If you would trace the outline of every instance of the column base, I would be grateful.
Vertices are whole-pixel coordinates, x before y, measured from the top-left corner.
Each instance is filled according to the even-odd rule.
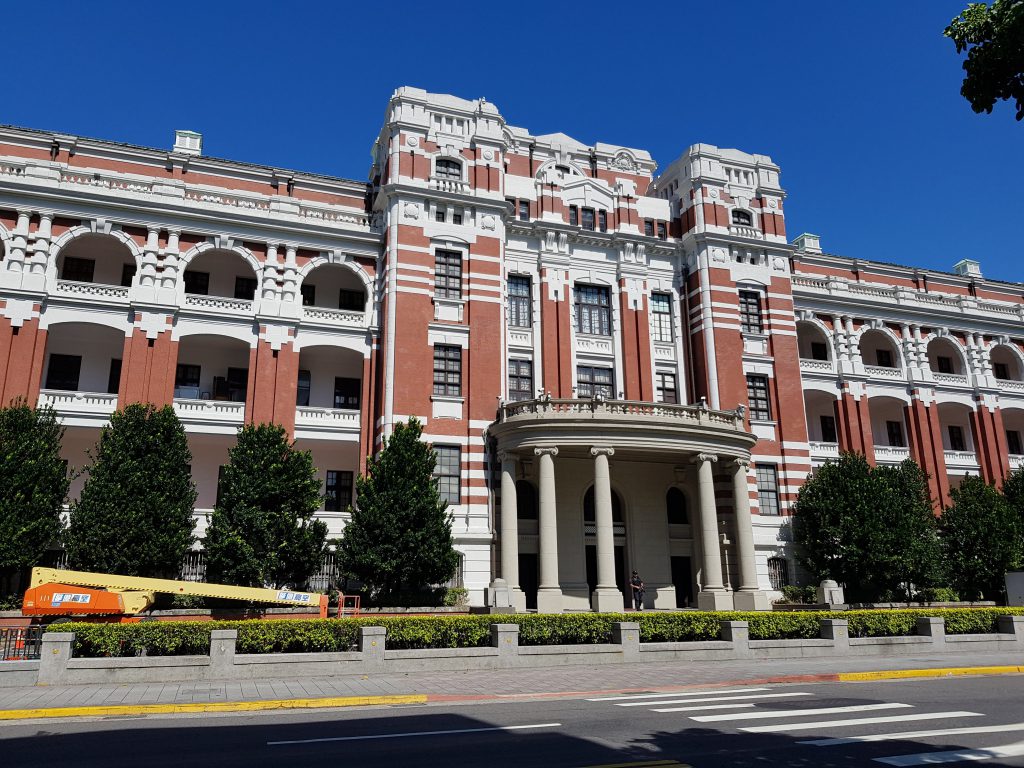
[[[518,589],[509,586],[505,580],[501,578],[494,578],[486,590],[485,595],[485,605],[490,608],[512,608],[516,607],[514,592]]]
[[[749,591],[738,591],[734,593],[734,609],[738,611],[771,611],[771,605],[765,592],[760,590],[751,590]]]
[[[720,591],[702,591],[698,593],[697,600],[697,606],[699,610],[706,611],[729,611],[734,609],[733,592],[722,590]]]
[[[592,593],[591,600],[592,610],[599,613],[622,613],[624,609],[624,602],[622,593],[618,589],[610,588],[598,588]]]
[[[557,588],[539,588],[537,598],[537,609],[538,613],[561,613],[563,610],[563,597],[561,589]]]

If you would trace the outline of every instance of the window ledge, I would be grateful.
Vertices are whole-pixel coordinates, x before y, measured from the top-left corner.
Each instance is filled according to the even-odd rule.
[[[453,396],[439,395],[433,394],[430,398],[432,402],[456,403],[461,404],[465,402],[465,398],[462,396]]]
[[[756,419],[750,418],[750,425],[767,426],[775,427],[777,425],[777,421],[773,419],[766,420]]]

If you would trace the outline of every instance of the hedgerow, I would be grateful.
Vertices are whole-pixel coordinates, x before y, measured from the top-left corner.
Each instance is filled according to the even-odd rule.
[[[460,648],[489,646],[491,623],[518,624],[521,646],[598,644],[611,642],[613,623],[623,621],[639,622],[642,643],[683,642],[718,640],[721,620],[748,621],[751,640],[818,638],[822,618],[847,619],[851,638],[914,635],[918,617],[943,617],[947,634],[980,634],[996,632],[999,615],[1024,615],[1024,608],[970,608],[966,609],[900,609],[890,610],[767,612],[683,612],[531,614],[463,616],[384,616],[341,619],[147,622],[128,624],[67,623],[54,626],[53,631],[75,632],[75,653],[77,657],[203,655],[209,654],[211,630],[238,629],[237,653],[250,654],[347,651],[356,648],[359,626],[382,626],[387,630],[386,647],[391,649]]]

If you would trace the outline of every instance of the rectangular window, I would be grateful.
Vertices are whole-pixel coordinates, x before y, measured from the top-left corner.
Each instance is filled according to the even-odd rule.
[[[759,334],[763,333],[763,328],[761,302],[761,294],[756,291],[739,291],[739,300],[741,331],[745,333]]]
[[[945,356],[938,356],[937,359],[938,372],[945,374],[953,374],[954,372],[952,358]]]
[[[509,322],[512,327],[528,328],[532,326],[532,309],[531,280],[529,276],[511,275],[509,279]]]
[[[258,282],[256,278],[238,276],[235,278],[234,291],[234,298],[242,300],[252,301],[254,299]]]
[[[569,224],[573,226],[578,225],[579,220],[578,207],[574,205],[569,205]]]
[[[520,401],[534,399],[532,361],[524,360],[510,359],[508,369],[509,385],[508,389],[509,401]]]
[[[837,443],[837,437],[836,422],[834,416],[821,416],[820,419],[822,442],[829,443]]]
[[[948,431],[951,451],[966,451],[963,428],[957,425],[948,425]]]
[[[435,474],[438,480],[438,490],[442,501],[449,505],[455,505],[460,503],[461,497],[460,477],[461,473],[461,454],[459,446],[434,445],[433,447],[437,455]]]
[[[879,367],[885,367],[889,368],[893,367],[893,357],[890,349],[878,349],[876,352],[876,362]]]
[[[74,391],[78,390],[82,356],[59,354],[51,354],[50,357],[45,388],[55,390]]]
[[[663,240],[667,239],[667,230],[665,222],[657,222],[657,237]]]
[[[1010,379],[1008,363],[996,362],[993,363],[994,375],[996,379],[1003,380],[1008,380]]]
[[[353,290],[340,289],[339,294],[339,309],[349,311],[357,311],[361,312],[365,310],[364,295],[361,291]]]
[[[112,359],[109,370],[108,375],[107,394],[118,394],[122,365],[122,359]]]
[[[452,223],[455,225],[462,225],[463,221],[463,217],[462,213],[458,212],[454,212],[452,216]]]
[[[672,325],[671,298],[669,294],[661,293],[651,293],[651,331],[653,340],[659,342],[671,342],[673,338]]]
[[[1021,432],[1014,430],[1007,430],[1006,433],[1008,453],[1012,455],[1021,455],[1024,451],[1022,447]]]
[[[784,586],[789,586],[788,567],[788,563],[784,558],[778,557],[772,557],[767,559],[770,586],[772,590],[781,591]]]
[[[891,447],[904,447],[903,423],[899,421],[886,421],[887,438]]]
[[[137,268],[137,264],[132,263],[122,265],[120,286],[125,287],[131,287]]]
[[[300,287],[302,306],[313,306],[315,303],[315,285],[303,283]]]
[[[446,219],[446,214],[445,210],[441,209],[437,209],[435,215],[435,219],[437,222],[444,223]]]
[[[577,333],[610,336],[611,332],[610,289],[606,287],[582,285],[576,286]]]
[[[657,401],[662,403],[671,404],[675,404],[679,403],[676,382],[676,374],[670,373],[656,372],[655,377]]]
[[[607,232],[608,228],[608,221],[607,212],[601,209],[598,213],[598,227],[601,232]]]
[[[810,346],[811,352],[811,359],[815,360],[828,361],[828,356],[827,345],[823,342],[811,342]]]
[[[437,298],[461,299],[462,256],[458,251],[438,250],[435,253],[435,294]]]
[[[530,203],[526,200],[520,200],[518,204],[518,216],[520,221],[530,221]]]
[[[654,233],[654,224],[653,220],[647,219],[644,222],[644,235],[653,237]]]
[[[346,510],[351,504],[352,500],[353,480],[353,473],[349,471],[327,470],[326,477],[324,503],[324,510],[338,512]]]
[[[234,368],[229,367],[227,371],[226,384],[228,397],[231,401],[238,402],[244,402],[246,398],[248,375],[248,369]]]
[[[595,230],[595,209],[585,207],[582,210],[582,228],[588,230]]]
[[[770,464],[764,464],[758,463],[755,467],[760,514],[776,516],[780,514],[780,504],[778,486],[777,466]]]
[[[185,364],[179,363],[176,367],[175,388],[188,387],[198,389],[200,385],[200,379],[201,367],[198,365]]]
[[[434,360],[433,365],[433,394],[445,396],[461,396],[461,346],[435,345],[433,349]]]
[[[347,409],[358,410],[360,406],[361,384],[360,379],[354,378],[336,377],[334,385],[334,408],[339,409]]]
[[[208,295],[209,291],[209,273],[203,272],[186,270],[183,277],[185,293],[195,295]]]
[[[309,370],[301,370],[298,372],[297,393],[296,405],[302,407],[308,407],[310,403],[311,381],[311,375]]]
[[[606,399],[614,399],[614,374],[611,368],[584,366],[577,366],[577,397],[582,398],[600,397]]]
[[[95,261],[91,259],[85,259],[73,257],[65,257],[63,263],[60,279],[71,281],[92,283],[94,275]]]
[[[748,398],[748,402],[750,410],[750,420],[765,421],[772,419],[767,376],[759,375],[746,375]]]

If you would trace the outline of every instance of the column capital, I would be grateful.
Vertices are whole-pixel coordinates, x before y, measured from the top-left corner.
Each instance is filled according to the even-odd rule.
[[[694,456],[691,460],[691,462],[697,464],[701,464],[705,462],[718,462],[718,456],[714,454],[704,453],[699,453]]]
[[[616,453],[614,447],[608,446],[595,446],[590,449],[591,455],[595,457],[601,455],[612,456]]]
[[[556,447],[539,447],[534,449],[534,455],[539,456],[546,455],[557,456],[560,450]]]
[[[737,469],[743,470],[744,472],[748,470],[752,463],[749,458],[738,457],[733,459],[733,463]]]
[[[511,462],[515,463],[519,460],[519,456],[515,453],[510,451],[503,450],[499,450],[497,454],[498,460],[503,463],[506,462]]]

